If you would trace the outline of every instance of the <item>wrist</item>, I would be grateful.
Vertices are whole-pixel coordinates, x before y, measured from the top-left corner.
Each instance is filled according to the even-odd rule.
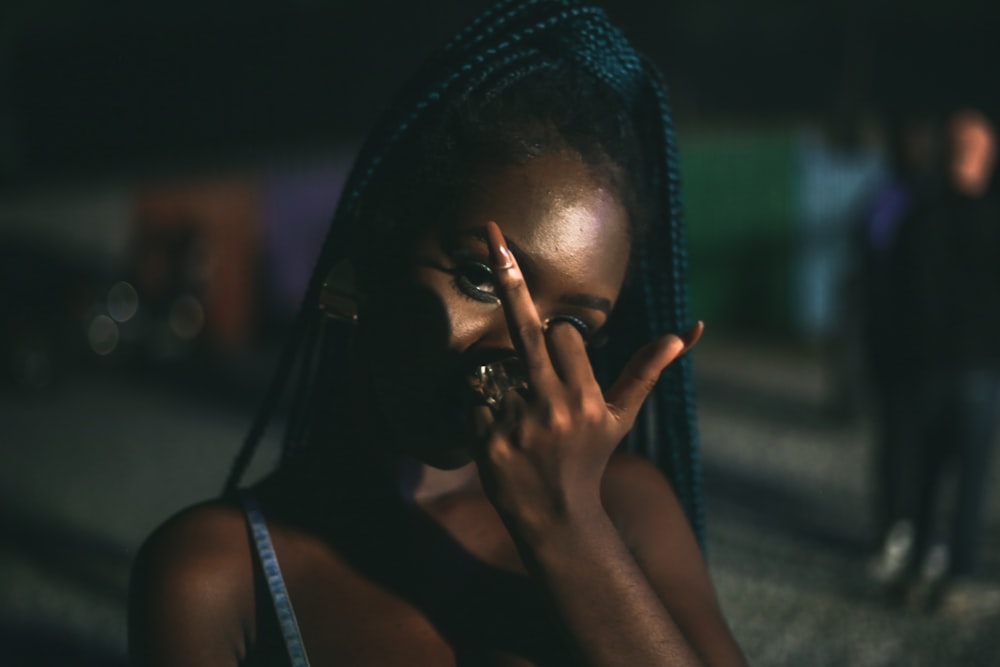
[[[590,545],[600,541],[602,537],[616,535],[614,526],[599,500],[592,502],[580,502],[566,505],[556,512],[534,513],[529,512],[514,521],[514,528],[521,542],[535,554],[557,554],[561,552],[573,553]]]

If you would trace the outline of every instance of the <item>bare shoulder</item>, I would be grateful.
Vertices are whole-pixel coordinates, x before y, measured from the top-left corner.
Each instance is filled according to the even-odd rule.
[[[238,504],[222,501],[211,501],[187,509],[170,518],[146,540],[136,557],[131,576],[129,600],[129,650],[134,665],[235,664],[245,649],[247,628],[253,614],[253,569],[244,515]]]
[[[619,482],[633,482],[638,481],[648,483],[666,482],[666,479],[656,466],[647,459],[636,454],[623,450],[618,450],[612,456],[606,469],[606,481]]]
[[[666,530],[679,531],[684,539],[694,539],[681,506],[670,483],[662,472],[648,460],[638,455],[622,451],[614,454],[608,464],[602,483],[602,499],[606,509],[627,543],[634,545],[643,541],[643,532],[650,529],[659,532]]]

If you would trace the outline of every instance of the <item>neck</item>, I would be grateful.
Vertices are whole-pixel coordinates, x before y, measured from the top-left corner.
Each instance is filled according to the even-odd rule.
[[[350,429],[338,431],[332,429],[315,438],[302,454],[286,466],[282,477],[298,489],[295,494],[308,497],[318,506],[329,507],[331,503],[338,505],[346,498],[395,498],[407,505],[426,505],[456,494],[480,489],[477,466],[471,462],[450,469],[433,466],[414,456],[391,452],[382,438]]]

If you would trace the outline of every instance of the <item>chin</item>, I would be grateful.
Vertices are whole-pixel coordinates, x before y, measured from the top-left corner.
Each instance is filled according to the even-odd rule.
[[[447,449],[435,449],[431,451],[421,452],[416,454],[416,458],[428,465],[443,470],[454,470],[465,466],[473,461],[471,454],[466,448],[449,448]]]
[[[397,452],[414,458],[425,464],[441,470],[455,470],[473,462],[472,449],[474,445],[471,421],[466,410],[446,410],[443,414],[428,410],[417,418],[410,420],[398,420],[396,429]],[[401,430],[402,424],[407,424],[406,430]],[[434,414],[434,418],[426,418],[429,414]]]

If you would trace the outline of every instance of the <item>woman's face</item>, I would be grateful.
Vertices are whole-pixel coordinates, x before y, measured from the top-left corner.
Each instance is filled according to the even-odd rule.
[[[485,235],[485,223],[496,220],[517,258],[541,319],[569,317],[587,339],[594,337],[607,321],[623,284],[630,248],[626,210],[574,152],[541,156],[525,164],[495,169],[478,177],[459,203],[453,222],[432,227],[419,237],[403,266],[380,269],[378,285],[368,285],[368,296],[360,316],[360,349],[371,381],[376,425],[396,450],[447,469],[467,463],[476,398],[468,381],[478,366],[515,355],[503,310],[494,290]]]

